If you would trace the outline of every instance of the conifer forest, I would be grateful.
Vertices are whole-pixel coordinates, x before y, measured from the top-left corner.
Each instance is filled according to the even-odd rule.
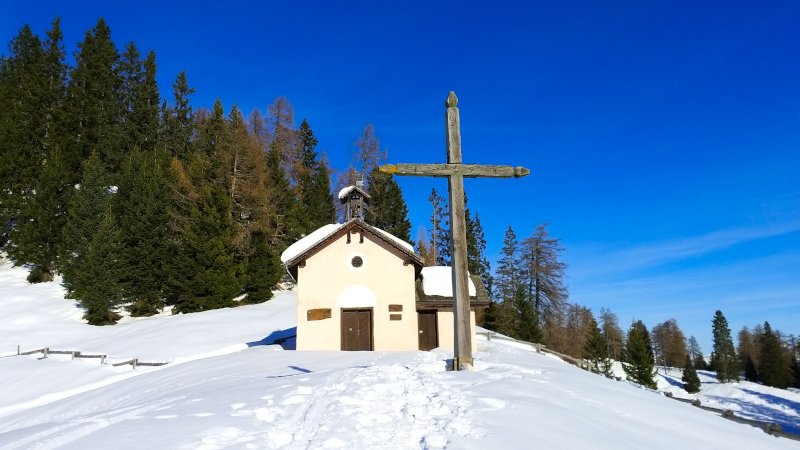
[[[267,301],[286,274],[279,257],[286,247],[317,228],[343,219],[336,191],[362,180],[372,200],[363,220],[411,243],[412,225],[401,189],[393,177],[376,170],[386,155],[373,125],[366,125],[355,140],[351,166],[337,171],[319,149],[311,121],[296,114],[289,100],[281,96],[260,111],[245,112],[234,106],[225,111],[221,98],[209,109],[193,106],[191,76],[183,72],[175,74],[170,96],[163,99],[156,81],[158,59],[154,50],[142,51],[132,42],[122,47],[113,41],[110,26],[100,19],[73,50],[65,48],[58,18],[42,37],[24,25],[2,53],[0,71],[0,248],[14,264],[28,266],[30,283],[50,282],[59,274],[68,297],[82,305],[89,325],[113,325],[124,307],[132,316],[150,316],[170,307],[173,313],[189,313]],[[713,348],[708,359],[694,337],[686,338],[673,318],[648,329],[640,319],[625,327],[613,311],[602,309],[598,314],[570,300],[561,240],[550,235],[547,224],[533,225],[529,234],[518,236],[510,225],[503,236],[491,236],[504,244],[494,270],[490,265],[479,211],[466,207],[469,271],[483,280],[493,302],[478,318],[483,327],[590,362],[591,370],[609,376],[612,360],[621,361],[631,380],[651,388],[657,366],[685,368],[684,381],[695,389],[698,370],[713,369],[722,382],[743,378],[778,387],[800,386],[800,341],[763,323],[740,330],[736,347],[722,311],[713,316]],[[424,234],[413,243],[426,265],[447,265],[451,262],[447,196],[432,190],[429,197],[411,201],[430,204],[431,215]]]

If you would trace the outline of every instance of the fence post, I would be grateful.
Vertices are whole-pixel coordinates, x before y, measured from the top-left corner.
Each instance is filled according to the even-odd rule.
[[[138,362],[138,358],[134,358],[132,361],[132,368],[135,370],[137,368]]]
[[[49,358],[48,357],[49,349],[48,347],[44,347],[43,350],[43,359]]]

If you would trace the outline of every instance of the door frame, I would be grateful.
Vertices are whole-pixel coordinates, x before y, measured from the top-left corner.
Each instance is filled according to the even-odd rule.
[[[369,311],[369,328],[370,336],[369,349],[366,351],[374,351],[374,313],[372,307],[357,307],[353,308],[340,308],[340,351],[350,351],[343,348],[345,339],[344,338],[344,325],[343,320],[344,312],[349,311]]]

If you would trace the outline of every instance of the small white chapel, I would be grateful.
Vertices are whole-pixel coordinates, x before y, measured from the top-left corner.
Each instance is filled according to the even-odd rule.
[[[410,244],[364,221],[363,212],[370,198],[362,187],[350,186],[339,192],[339,199],[345,206],[345,223],[325,225],[296,242],[282,253],[281,260],[296,283],[297,295],[297,350],[357,350],[396,351],[429,350],[439,347],[452,350],[454,325],[451,268],[442,266],[423,267],[423,261]],[[475,311],[489,305],[488,295],[480,278],[471,275],[469,285],[470,307],[470,333],[475,347]]]

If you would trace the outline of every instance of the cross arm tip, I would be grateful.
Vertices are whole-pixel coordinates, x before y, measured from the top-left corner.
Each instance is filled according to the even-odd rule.
[[[517,178],[529,175],[530,174],[530,170],[524,167],[519,166],[514,168],[514,177]]]
[[[393,174],[397,172],[397,166],[393,164],[386,164],[379,167],[379,170],[383,173],[389,174],[389,175]]]

